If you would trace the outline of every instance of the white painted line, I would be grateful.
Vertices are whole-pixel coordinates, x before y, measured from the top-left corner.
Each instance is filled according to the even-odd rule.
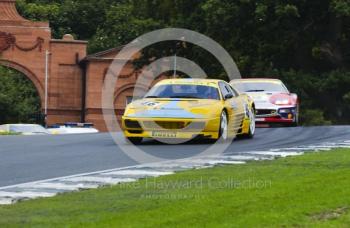
[[[141,170],[123,170],[111,172],[101,174],[104,175],[112,175],[129,176],[157,176],[170,175],[175,173],[173,172],[157,171],[145,170],[139,169]]]
[[[114,171],[128,169],[141,167],[138,165],[136,166],[123,167],[121,168],[111,169],[98,171],[86,173],[82,173],[68,176],[64,176],[55,178],[41,180],[37,181],[29,182],[13,185],[8,186],[0,187],[0,190],[4,190],[14,188],[21,187],[29,184],[30,185],[34,185],[39,183],[43,183],[53,181],[58,181],[69,178],[73,177],[77,177],[91,175],[95,175],[103,173],[108,172]]]
[[[99,185],[87,184],[78,184],[72,185],[61,183],[38,183],[40,184],[33,185],[29,185],[23,186],[23,188],[27,188],[42,189],[51,189],[67,191],[74,191],[82,189],[91,189],[99,187],[97,186]]]
[[[230,160],[243,161],[256,160],[260,160],[265,158],[260,158],[255,156],[251,156],[239,155],[233,155],[231,156],[221,156],[221,158],[225,160],[229,160],[230,158]]]
[[[290,148],[286,148],[272,149],[268,151],[273,151],[274,153],[274,151],[278,152],[281,151],[300,152],[304,152],[312,150],[309,148],[311,147],[294,147]]]
[[[0,195],[0,197],[15,198],[30,198],[47,197],[51,197],[56,195],[56,193],[40,192],[32,192],[28,191],[20,192],[2,192],[1,190]]]
[[[288,148],[272,149],[269,151],[277,151],[275,152],[284,151],[297,152],[318,151],[322,150],[324,151],[328,151],[334,148],[340,148],[342,147],[338,145],[336,146],[314,145],[316,146],[300,147]]]
[[[201,159],[197,159],[195,160],[188,160],[188,163],[198,164],[202,164],[204,165],[209,164],[207,165],[224,164],[245,164],[245,162],[243,161],[235,161],[221,160],[223,159],[218,160],[212,159],[214,160]]]
[[[62,181],[69,182],[93,182],[105,184],[116,184],[126,182],[131,182],[136,181],[136,179],[128,178],[117,178],[105,177],[87,176],[83,176],[79,177],[75,177],[62,180]]]
[[[246,162],[242,161],[236,161],[220,160],[209,160],[211,161],[206,161],[205,164],[215,165],[220,164],[233,164],[231,165],[237,164],[235,165],[242,164],[246,164]]]
[[[311,150],[313,151],[317,151],[315,152],[322,151],[329,151],[333,149],[331,148],[320,147],[316,147]]]
[[[0,198],[0,205],[9,205],[14,203],[14,201],[10,198]]]
[[[248,153],[260,155],[278,156],[284,157],[293,156],[303,155],[305,153],[299,152],[280,152],[264,151],[251,151],[253,152],[248,152]]]
[[[188,164],[191,162],[181,161],[175,161],[171,163],[164,163],[148,165],[143,165],[142,168],[149,168],[162,169],[166,168],[167,169],[191,169],[198,166],[199,165],[192,164]]]

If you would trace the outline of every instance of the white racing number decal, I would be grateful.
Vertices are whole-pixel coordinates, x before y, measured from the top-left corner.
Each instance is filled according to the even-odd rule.
[[[142,105],[146,106],[155,107],[159,105],[161,103],[155,102],[145,101],[147,102],[143,102]]]

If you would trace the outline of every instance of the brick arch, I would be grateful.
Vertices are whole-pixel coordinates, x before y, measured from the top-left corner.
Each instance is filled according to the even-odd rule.
[[[87,41],[75,40],[71,35],[67,34],[60,39],[54,39],[52,36],[49,22],[35,22],[25,19],[19,15],[16,9],[16,0],[0,0],[0,64],[16,70],[24,74],[34,85],[41,100],[41,107],[43,108],[45,104],[45,70],[49,73],[48,91],[47,116],[46,123],[48,126],[59,123],[84,121],[85,116],[86,88],[86,76],[87,66],[85,61],[86,53]],[[46,69],[46,60],[48,60]]]
[[[34,73],[24,66],[20,64],[7,60],[0,60],[0,65],[16,70],[19,72],[21,72],[23,74],[32,82],[36,89],[40,98],[41,102],[41,107],[45,106],[44,105],[44,89],[42,84]]]
[[[128,84],[127,84],[119,88],[114,94],[114,101],[115,101],[119,98],[122,93],[130,89],[136,88],[143,89],[146,91],[150,89],[147,86],[143,85],[137,85],[136,87],[135,83],[130,83]]]

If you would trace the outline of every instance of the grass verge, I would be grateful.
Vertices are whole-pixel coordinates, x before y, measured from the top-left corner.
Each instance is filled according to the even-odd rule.
[[[346,227],[350,222],[350,150],[338,149],[328,152],[312,153],[301,156],[271,161],[252,162],[245,165],[222,166],[211,169],[193,170],[179,173],[175,175],[142,180],[137,182],[99,189],[61,195],[57,197],[24,202],[9,206],[0,206],[0,227],[13,226],[39,226],[48,227],[52,226],[85,227],[158,227],[162,226],[195,227],[286,227],[303,226]]]

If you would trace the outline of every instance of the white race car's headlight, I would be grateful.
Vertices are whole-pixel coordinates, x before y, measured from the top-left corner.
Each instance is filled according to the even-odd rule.
[[[289,105],[290,104],[290,100],[288,99],[280,99],[282,100],[278,99],[274,101],[274,104],[279,105]]]
[[[293,105],[295,103],[291,96],[288,94],[277,94],[272,96],[271,95],[270,101],[272,104],[279,105]]]

